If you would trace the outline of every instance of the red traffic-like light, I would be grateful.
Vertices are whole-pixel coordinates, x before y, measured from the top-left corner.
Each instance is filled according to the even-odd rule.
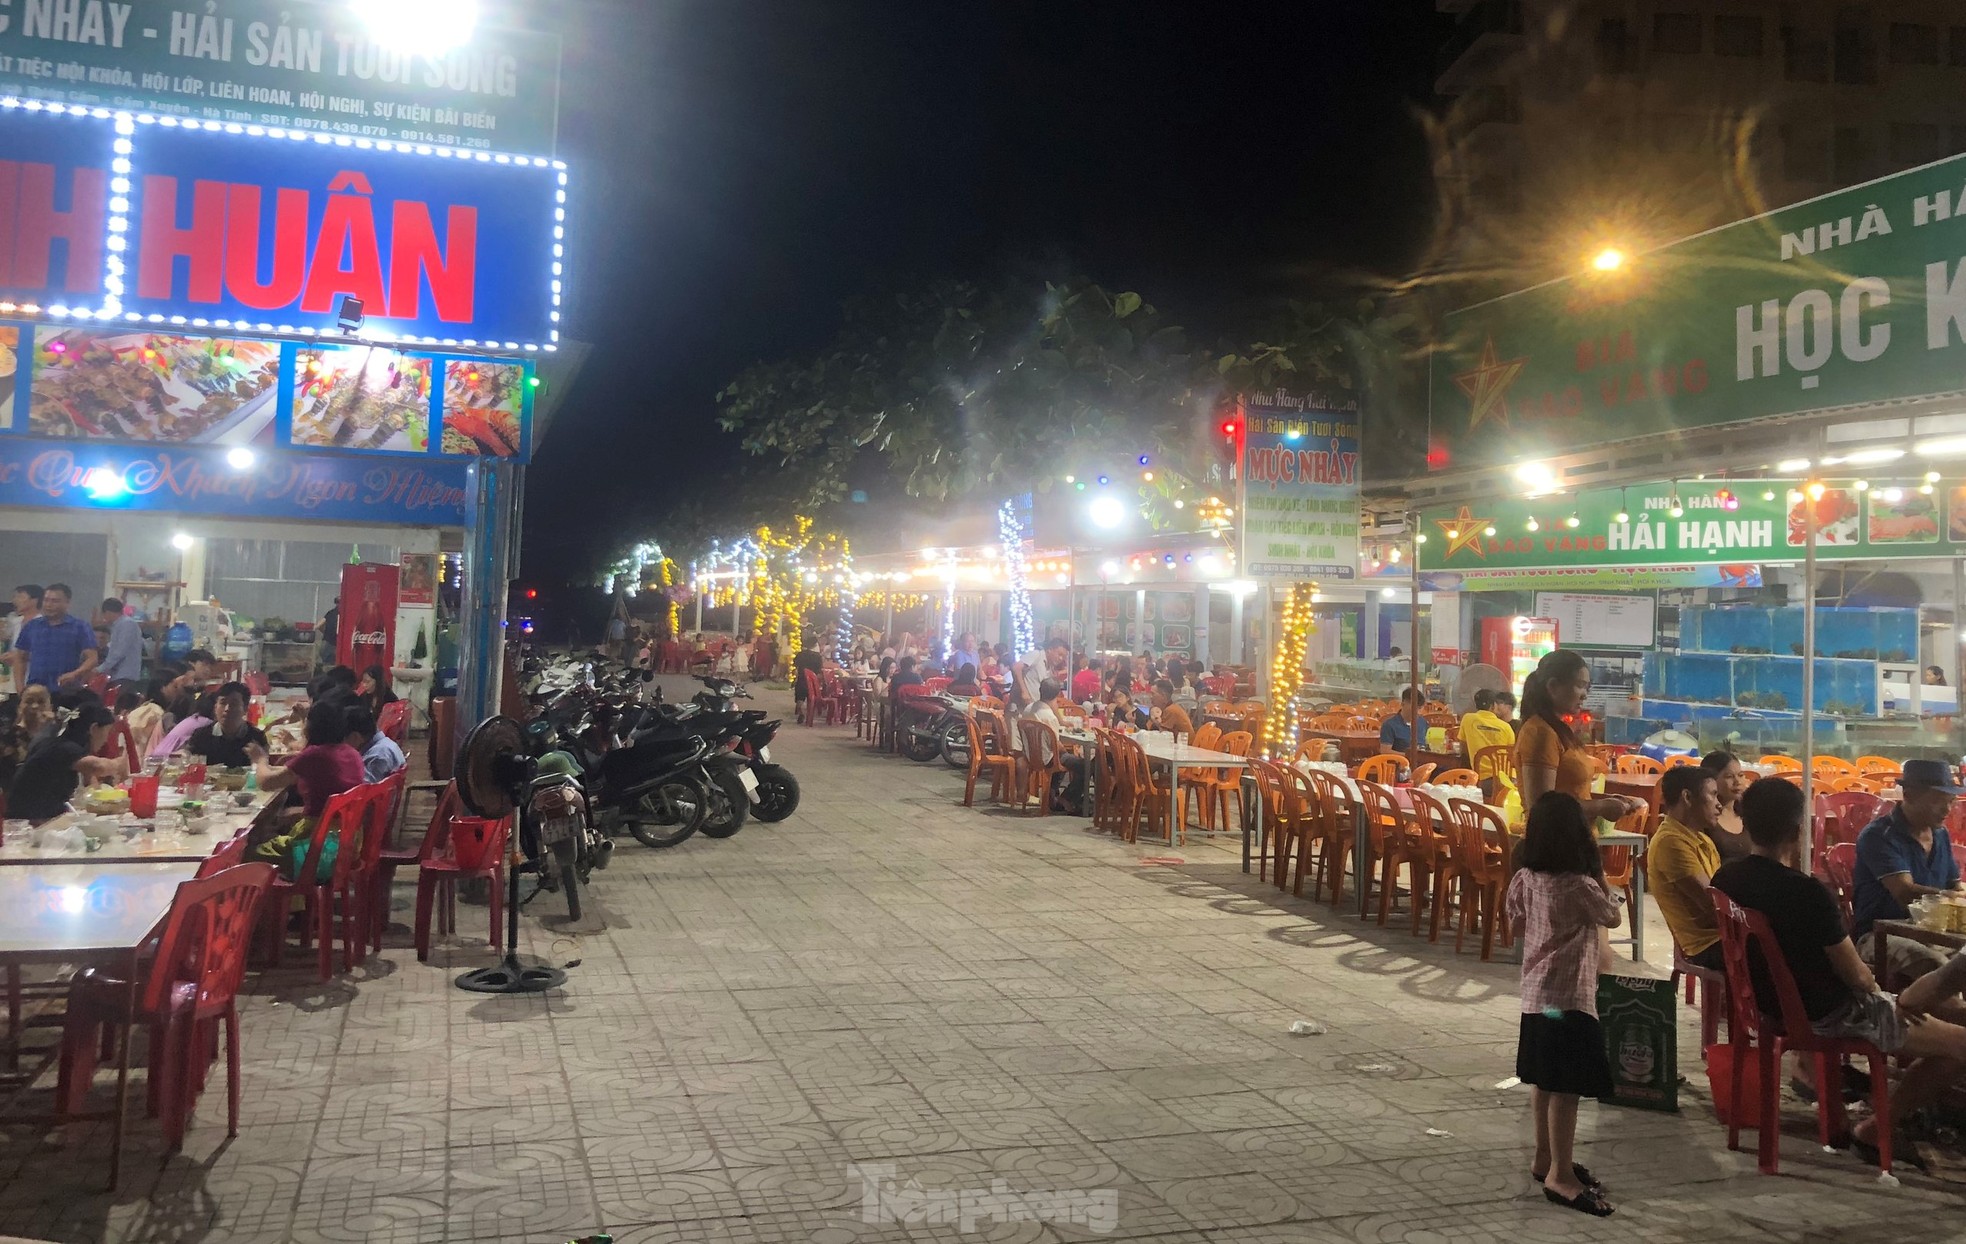
[[[1221,426],[1222,433],[1225,437],[1234,438],[1237,434],[1239,430],[1239,424],[1234,418],[1224,420]]]
[[[537,589],[529,588],[525,592],[526,599],[537,599],[538,595]]]

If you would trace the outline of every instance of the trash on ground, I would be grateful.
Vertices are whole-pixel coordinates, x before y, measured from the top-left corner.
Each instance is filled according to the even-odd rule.
[[[1493,1087],[1499,1090],[1511,1089],[1520,1085],[1522,1080],[1515,1076],[1511,1076],[1495,1083]]]
[[[1329,1030],[1323,1023],[1313,1020],[1299,1019],[1291,1022],[1288,1028],[1290,1034],[1299,1036],[1318,1035],[1325,1035]]]
[[[1365,1064],[1357,1067],[1356,1070],[1363,1072],[1390,1072],[1396,1069],[1393,1065],[1387,1064]]]
[[[1426,1128],[1425,1134],[1430,1137],[1445,1138],[1451,1138],[1454,1133],[1436,1128]]]

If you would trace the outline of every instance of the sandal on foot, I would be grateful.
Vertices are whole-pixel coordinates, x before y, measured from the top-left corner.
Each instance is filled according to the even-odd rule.
[[[1573,1163],[1572,1168],[1573,1175],[1586,1189],[1594,1189],[1600,1192],[1604,1191],[1604,1185],[1588,1168],[1579,1163]],[[1537,1173],[1532,1168],[1531,1179],[1540,1186],[1546,1179],[1548,1175]]]
[[[1545,1186],[1544,1191],[1546,1199],[1553,1203],[1598,1217],[1611,1216],[1615,1211],[1596,1189],[1587,1186],[1575,1198],[1566,1198]]]

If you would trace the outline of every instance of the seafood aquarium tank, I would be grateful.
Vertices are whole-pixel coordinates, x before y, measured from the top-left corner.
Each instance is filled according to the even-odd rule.
[[[1887,670],[1901,682],[1916,677],[1919,625],[1917,610],[1880,608],[1817,608],[1814,657],[1803,653],[1803,609],[1708,606],[1681,610],[1679,652],[1647,652],[1636,716],[1617,721],[1615,742],[1635,742],[1658,729],[1679,729],[1697,737],[1703,750],[1727,746],[1747,753],[1799,751],[1805,660],[1813,659],[1816,750],[1824,754],[1906,753],[1939,746],[1916,714],[1894,712],[1885,684]]]

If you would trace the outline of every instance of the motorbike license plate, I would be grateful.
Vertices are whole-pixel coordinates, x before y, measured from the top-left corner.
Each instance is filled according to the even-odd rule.
[[[746,768],[738,770],[740,780],[751,802],[758,802],[758,779],[750,769]]]
[[[769,746],[759,747],[758,756],[761,763],[771,764],[770,751]]]
[[[575,818],[548,817],[540,821],[540,839],[543,844],[550,845],[572,838],[577,822]]]

